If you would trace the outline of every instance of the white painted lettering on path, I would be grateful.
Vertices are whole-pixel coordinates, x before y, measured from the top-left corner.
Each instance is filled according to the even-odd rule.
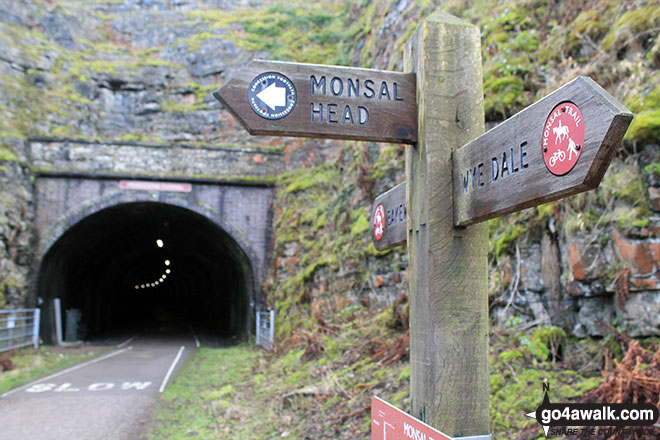
[[[83,386],[82,388],[71,383],[65,383],[61,385],[54,383],[40,383],[34,384],[25,389],[24,391],[30,393],[57,392],[78,392],[87,390],[96,392],[114,389],[116,384],[112,382],[98,382],[87,386]],[[145,390],[153,383],[149,381],[144,382],[136,381],[132,382],[126,381],[118,388],[125,391],[135,390],[140,391]]]

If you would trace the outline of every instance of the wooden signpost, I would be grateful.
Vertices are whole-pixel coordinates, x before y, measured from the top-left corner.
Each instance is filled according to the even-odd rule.
[[[630,111],[590,79],[581,76],[484,134],[480,30],[474,26],[448,14],[435,13],[423,21],[407,42],[404,59],[406,73],[254,60],[213,95],[244,124],[250,133],[410,143],[406,150],[406,181],[375,199],[369,226],[376,249],[384,250],[407,242],[409,263],[411,390],[411,414],[422,422],[448,433],[445,438],[483,440],[490,439],[488,349],[488,232],[485,220],[597,187],[632,118]],[[373,421],[372,439],[385,438],[377,430],[395,423],[386,416],[399,417],[376,400],[378,423]],[[404,419],[409,432],[387,439],[410,438],[414,424]]]
[[[386,250],[406,243],[407,235],[406,184],[403,182],[379,196],[375,199],[370,218],[370,231],[374,245],[377,250]]]
[[[415,75],[397,72],[332,66],[253,60],[226,84],[214,93],[215,98],[240,121],[250,134],[313,137],[405,143],[416,142],[417,122]]]

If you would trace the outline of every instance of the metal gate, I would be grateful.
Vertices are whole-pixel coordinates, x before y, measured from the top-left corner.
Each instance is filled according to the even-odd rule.
[[[40,313],[40,309],[20,309],[18,310],[0,310],[0,352],[6,351],[25,346],[32,345],[37,349],[39,342],[39,333]]]
[[[256,344],[260,345],[268,350],[272,350],[274,345],[274,310],[269,311],[256,311]]]

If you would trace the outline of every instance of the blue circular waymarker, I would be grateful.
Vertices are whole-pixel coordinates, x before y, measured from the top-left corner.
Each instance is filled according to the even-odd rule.
[[[273,72],[267,72],[259,75],[253,79],[248,89],[248,98],[251,108],[260,116],[264,118],[273,120],[282,118],[288,115],[294,109],[296,102],[296,90],[292,82],[285,76],[281,74]]]

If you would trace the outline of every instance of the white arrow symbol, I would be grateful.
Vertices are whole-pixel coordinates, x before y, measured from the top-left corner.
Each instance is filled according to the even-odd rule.
[[[525,416],[529,418],[536,419],[536,411],[528,413],[526,413]],[[547,425],[542,425],[546,438],[547,438],[548,432],[550,427]]]
[[[282,87],[277,87],[275,83],[271,83],[268,87],[257,94],[258,98],[274,111],[276,107],[286,106],[286,88]]]

